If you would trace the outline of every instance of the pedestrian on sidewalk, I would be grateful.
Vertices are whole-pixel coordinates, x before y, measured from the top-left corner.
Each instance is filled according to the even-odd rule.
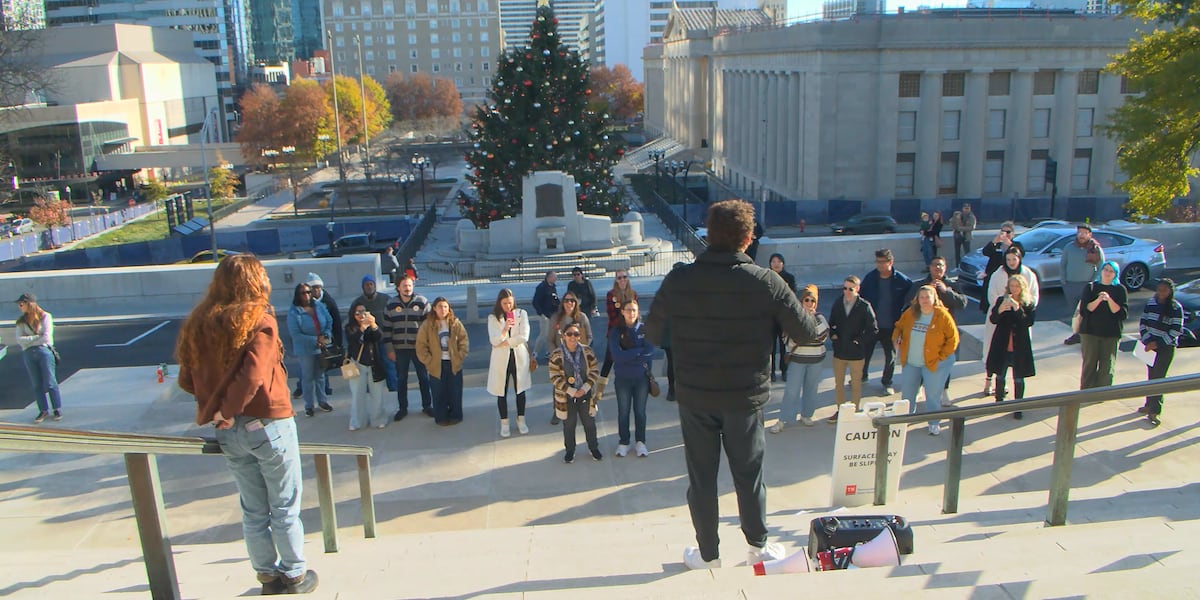
[[[778,363],[778,370],[783,381],[787,382],[788,370],[784,361],[787,354],[782,331],[777,329],[773,351],[771,355],[771,365],[770,378],[772,382],[776,381],[776,369]],[[794,293],[798,293],[797,283],[794,275],[787,271],[784,257],[780,253],[775,253],[770,256],[768,265],[771,270],[777,273]]]
[[[1175,284],[1172,279],[1164,278],[1157,283],[1155,294],[1147,303],[1139,323],[1139,343],[1143,344],[1146,350],[1154,353],[1154,361],[1148,368],[1148,379],[1152,380],[1165,378],[1172,361],[1175,349],[1183,332],[1184,316],[1182,305],[1174,298]],[[1161,424],[1160,417],[1162,409],[1162,394],[1147,397],[1144,406],[1138,409],[1139,413],[1146,414],[1151,427],[1156,427]]]
[[[824,316],[817,311],[818,299],[818,288],[814,285],[808,285],[800,293],[800,300],[802,308],[817,320],[816,337],[806,343],[785,339],[787,351],[783,367],[790,372],[785,379],[786,384],[779,418],[769,431],[775,434],[782,432],[788,422],[811,426],[815,423],[812,418],[818,405],[818,389],[822,376],[822,369],[826,353],[826,344],[829,334],[829,325]],[[798,411],[801,417],[796,419]]]
[[[533,356],[539,356],[539,348],[543,356],[547,355],[552,347],[551,343],[550,320],[558,310],[560,305],[560,299],[558,295],[556,286],[557,276],[555,271],[548,271],[543,280],[537,286],[531,303],[539,323],[539,334],[532,346]]]
[[[582,423],[589,452],[595,461],[600,461],[603,457],[598,445],[596,422],[596,399],[592,392],[599,377],[598,361],[593,350],[582,342],[582,329],[579,323],[573,322],[565,325],[560,331],[558,348],[552,352],[548,362],[549,376],[554,392],[554,410],[558,419],[563,423],[564,463],[573,463],[575,454],[577,422]]]
[[[364,305],[372,315],[377,325],[384,323],[387,306],[390,298],[387,294],[378,291],[377,283],[374,277],[366,274],[361,281],[362,295],[355,299],[352,305]],[[385,369],[387,390],[395,393],[397,385],[397,376],[395,363],[387,359],[387,340],[381,337],[378,347],[377,357]]]
[[[581,332],[581,343],[588,346],[592,345],[592,333],[588,316],[580,307],[580,301],[573,291],[568,291],[564,296],[558,310],[550,320],[548,328],[550,337],[549,348],[556,349],[561,345],[560,333],[567,325],[578,324]],[[551,425],[558,425],[560,420],[557,411],[552,411]]]
[[[914,283],[904,303],[907,306],[911,305],[917,291],[926,284],[934,287],[943,305],[957,321],[958,317],[957,312],[967,306],[967,297],[953,286],[946,278],[948,268],[945,257],[935,256],[929,265],[929,275]],[[945,406],[950,404],[948,389],[950,377],[946,381],[946,387],[943,391],[942,403]],[[956,361],[958,357],[956,353]]]
[[[283,345],[270,301],[271,283],[262,263],[250,253],[227,257],[218,264],[206,295],[183,323],[175,350],[180,367],[178,385],[197,399],[196,425],[216,425],[215,436],[239,492],[243,532],[251,564],[264,595],[309,593],[319,585],[316,572],[308,568],[304,552],[304,530],[301,518],[303,479],[293,408],[287,394],[286,372],[281,368]]]
[[[995,402],[1002,402],[1007,398],[1006,379],[1009,369],[1012,368],[1014,398],[1019,400],[1025,396],[1025,379],[1036,374],[1032,344],[1031,330],[1035,321],[1037,303],[1030,280],[1024,274],[1012,274],[1008,276],[1006,294],[995,299],[989,318],[994,330],[989,342],[985,359],[987,371],[997,376],[995,392]],[[1022,419],[1023,413],[1019,411],[1013,413],[1014,419]]]
[[[469,350],[469,339],[465,327],[455,316],[446,297],[438,297],[433,302],[431,312],[427,315],[418,332],[416,354],[429,373],[435,423],[446,426],[462,423],[463,418],[462,400],[463,390],[463,378],[462,367]]]
[[[986,293],[992,274],[1003,266],[1005,262],[1005,253],[1011,246],[1018,246],[1024,252],[1023,246],[1014,240],[1014,224],[1010,221],[1006,221],[1001,226],[997,234],[992,241],[984,245],[981,249],[981,254],[989,260],[983,271],[976,273],[977,280],[982,291],[980,305],[980,310],[984,315],[988,315],[990,311],[990,306],[987,302]]]
[[[955,263],[956,268],[960,265],[962,256],[970,253],[973,232],[977,227],[977,218],[973,212],[971,204],[964,202],[960,211],[956,211],[957,223],[953,217],[951,223],[955,248]]]
[[[398,285],[400,270],[400,265],[398,259],[395,254],[396,250],[395,246],[391,246],[386,247],[382,256],[381,267],[384,273],[389,279],[389,281],[393,286]]]
[[[58,354],[54,348],[54,326],[52,314],[40,307],[34,293],[24,293],[15,301],[22,315],[15,322],[17,340],[22,349],[24,364],[32,384],[39,413],[35,418],[34,423],[41,423],[52,414],[54,421],[60,421],[62,417],[61,395],[57,380]]]
[[[890,396],[894,394],[893,384],[895,365],[892,340],[895,324],[906,308],[904,301],[912,285],[912,281],[902,272],[894,268],[894,255],[890,249],[885,248],[875,251],[875,269],[864,275],[860,288],[860,293],[871,305],[875,312],[878,326],[877,340],[883,352],[884,362],[881,381],[883,395]],[[870,364],[876,343],[874,339],[867,344],[862,370],[862,382],[867,383]]]
[[[289,310],[287,320],[293,351],[299,362],[302,393],[305,405],[305,413],[309,418],[315,415],[314,409],[318,406],[326,413],[334,410],[328,402],[324,384],[322,378],[324,371],[320,360],[321,350],[332,343],[331,332],[332,318],[322,303],[312,301],[310,285],[304,283],[296,285],[292,306]]]
[[[305,282],[311,291],[312,300],[322,304],[332,319],[331,329],[332,333],[332,343],[334,347],[343,348],[343,324],[338,306],[331,294],[325,293],[323,281],[319,275],[309,272]],[[324,389],[326,396],[331,396],[333,392],[329,375],[330,371],[338,371],[336,369],[322,370],[319,374],[320,384]],[[300,398],[302,393],[299,379],[293,393],[293,398]]]
[[[622,321],[609,332],[608,344],[614,358],[614,388],[617,398],[619,443],[615,452],[616,457],[626,457],[632,441],[636,442],[634,449],[637,457],[648,457],[648,449],[646,445],[646,406],[652,369],[654,346],[645,337],[644,325],[640,319],[640,308],[637,301],[628,301],[621,307]],[[631,441],[629,424],[632,410],[635,428],[634,436]]]
[[[861,403],[864,359],[868,347],[873,344],[879,332],[876,314],[870,303],[859,295],[860,280],[857,276],[851,275],[845,278],[842,288],[842,298],[831,305],[829,322],[833,353],[833,372],[835,387],[835,411],[828,421],[836,424],[838,417],[837,409],[846,401],[845,390],[846,371],[849,371],[851,383],[850,401],[859,409]]]
[[[1098,242],[1093,238],[1091,225],[1085,222],[1078,225],[1075,240],[1064,247],[1060,255],[1060,272],[1064,293],[1068,307],[1080,307],[1082,303],[1083,290],[1097,280],[1099,267],[1105,262],[1105,252]],[[1068,345],[1081,343],[1081,333],[1074,333],[1062,342]],[[1083,313],[1077,308],[1077,312]]]
[[[507,396],[510,380],[516,393],[517,427],[521,434],[529,433],[525,420],[526,404],[526,392],[531,386],[530,359],[527,344],[530,332],[527,312],[517,307],[513,292],[506,288],[500,291],[493,309],[487,320],[491,351],[486,388],[489,393],[497,396],[497,405],[500,421],[499,437],[506,438],[510,436],[510,429]]]
[[[383,403],[384,392],[386,385],[386,374],[380,346],[383,336],[375,317],[365,305],[356,302],[350,306],[350,318],[345,328],[346,349],[347,357],[355,361],[360,374],[348,381],[351,394],[349,430],[354,431],[366,427],[384,428],[388,420]]]
[[[987,280],[987,285],[984,287],[982,297],[989,307],[1001,300],[1010,293],[1010,278],[1015,275],[1024,277],[1034,308],[1040,303],[1040,289],[1038,277],[1035,272],[1023,264],[1024,249],[1018,244],[1013,244],[1004,252],[1004,262],[1001,268],[997,269]],[[982,348],[990,348],[997,326],[995,322],[990,319],[991,309],[989,309],[989,318],[985,323],[985,331]],[[983,393],[985,397],[993,392],[993,377],[997,372],[987,368]]]
[[[624,321],[620,310],[626,303],[638,300],[638,294],[632,287],[627,270],[619,269],[615,273],[613,285],[606,295],[605,305],[608,318],[605,337],[606,343],[605,355],[600,373],[600,378],[595,393],[598,401],[602,400],[604,390],[608,382],[608,377],[613,365],[613,357],[607,342],[612,330]]]
[[[1087,389],[1112,385],[1115,359],[1124,321],[1128,315],[1127,291],[1117,279],[1120,270],[1114,260],[1102,263],[1098,282],[1092,282],[1082,292],[1079,309],[1082,319],[1080,330],[1081,348],[1083,359],[1080,389]]]
[[[387,358],[396,364],[397,372],[397,388],[398,410],[394,416],[394,421],[399,421],[407,416],[409,407],[408,394],[408,386],[410,367],[415,371],[420,393],[423,414],[433,418],[432,399],[428,375],[424,365],[417,357],[415,348],[419,327],[429,311],[429,303],[425,297],[415,293],[415,282],[405,275],[401,275],[396,287],[398,295],[389,301],[384,317],[383,330],[384,338],[388,345]]]
[[[574,267],[572,270],[572,279],[567,286],[567,292],[575,294],[579,301],[579,309],[585,314],[589,316],[598,316],[598,311],[596,307],[596,294],[591,280],[587,278],[581,267]],[[589,341],[583,343],[590,345]]]
[[[687,498],[698,545],[684,550],[684,564],[692,570],[720,567],[717,479],[722,449],[727,457],[738,501],[741,528],[749,547],[749,563],[783,558],[783,547],[767,543],[766,490],[763,479],[765,448],[762,407],[770,398],[767,368],[776,323],[788,337],[802,343],[810,343],[817,335],[817,319],[802,310],[799,301],[778,276],[757,265],[745,252],[751,243],[755,224],[753,205],[740,199],[711,203],[707,215],[708,249],[692,264],[674,269],[665,277],[656,295],[644,328],[649,342],[662,346],[669,328],[677,373],[677,401],[689,481]]]
[[[896,324],[892,339],[897,353],[903,362],[901,390],[902,398],[910,403],[910,414],[916,412],[916,396],[922,386],[925,392],[925,412],[941,411],[942,390],[954,364],[959,338],[957,326],[949,312],[942,305],[933,286],[924,286],[918,290],[913,303],[902,315]],[[940,423],[936,420],[930,420],[928,425],[929,435],[940,435]]]

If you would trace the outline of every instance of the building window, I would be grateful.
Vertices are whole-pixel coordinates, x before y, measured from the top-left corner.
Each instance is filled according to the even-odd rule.
[[[416,12],[416,0],[406,0],[405,7],[405,12],[406,16],[415,16]]]
[[[439,59],[440,57],[440,49],[436,48],[432,48],[430,52],[431,54],[431,58],[435,59]]]
[[[345,45],[345,40],[343,37],[339,36],[335,38],[335,47],[340,48],[344,47]]]
[[[384,22],[385,30],[389,31],[393,31],[395,27],[395,23],[392,21],[388,21]]]
[[[989,74],[989,96],[1008,96],[1010,93],[1011,77],[1012,71],[998,71]]]
[[[1055,87],[1056,71],[1043,70],[1035,73],[1034,78],[1033,95],[1053,95],[1055,92]]]
[[[438,44],[439,42],[439,35],[436,33],[431,33],[429,38],[431,44]]]
[[[342,33],[343,31],[343,24],[344,23],[338,22],[334,24],[334,31],[338,33]]]
[[[1093,136],[1094,108],[1078,108],[1076,118],[1076,137],[1087,138]]]
[[[360,3],[361,8],[360,9],[361,15],[364,17],[368,17],[372,15],[372,8],[370,0],[362,0]]]
[[[983,180],[983,192],[989,194],[999,194],[1003,192],[1003,175],[1004,151],[987,151],[984,167]]]
[[[1125,94],[1136,94],[1144,92],[1141,85],[1128,79],[1126,76],[1122,76],[1120,84],[1120,93]]]
[[[908,97],[920,97],[920,83],[921,73],[900,73],[899,82],[898,95],[903,98]]]
[[[460,58],[462,55],[461,48],[457,47],[456,47],[452,49],[452,55],[456,58]]]
[[[481,70],[485,72],[490,71],[490,62],[485,62],[481,64]],[[488,48],[484,47],[484,51],[488,50],[486,49]],[[483,53],[486,54],[486,52]]]
[[[485,43],[489,41],[489,36],[488,32],[484,31],[479,33],[479,40],[481,43]]]
[[[1098,70],[1085,70],[1078,75],[1077,92],[1080,95],[1093,95],[1098,94],[1099,77],[1100,73]]]
[[[344,17],[344,7],[343,3],[339,2],[333,2],[331,8],[333,17]]]
[[[942,81],[942,97],[960,97],[964,95],[965,83],[965,72],[951,72],[943,74]]]
[[[375,60],[375,58],[374,51],[366,51],[365,54],[365,58],[363,58],[367,61],[371,61]]]
[[[1031,137],[1036,138],[1049,138],[1051,109],[1047,108],[1034,109]]]
[[[1074,192],[1084,192],[1089,190],[1090,184],[1090,175],[1092,156],[1092,149],[1089,148],[1085,149],[1076,149],[1074,154],[1071,177],[1071,190]]]
[[[418,68],[416,64],[412,64],[411,66],[410,64],[410,72],[416,74],[414,73],[418,73]]]
[[[396,60],[397,56],[397,54],[395,50],[391,49],[387,50],[387,56],[388,60]]]
[[[436,63],[435,62],[432,66],[432,72],[435,73],[439,73],[440,71],[440,64]]]
[[[384,15],[391,16],[395,14],[395,6],[393,0],[385,0],[382,4],[382,10]]]
[[[385,39],[387,45],[395,45],[396,41],[395,40],[395,36],[393,35],[387,35]]]
[[[1046,160],[1048,156],[1048,151],[1044,149],[1031,151],[1030,158],[1027,184],[1029,193],[1034,194],[1040,194],[1044,192],[1046,187],[1045,172]]]
[[[991,109],[988,114],[987,131],[987,135],[988,139],[1002,139],[1005,137],[1006,123],[1006,109]]]
[[[952,195],[957,194],[957,183],[959,156],[959,152],[942,152],[938,174],[938,194],[943,195]]]
[[[437,0],[427,0],[427,12],[432,15],[438,14],[438,4]]]
[[[409,45],[416,45],[417,43],[417,38],[416,34],[409,34],[408,37],[408,41]]]
[[[412,59],[417,59],[418,57],[418,50],[414,49],[411,49],[409,53],[409,58]]]
[[[942,140],[959,140],[960,126],[961,111],[953,110],[943,111],[942,120]]]
[[[416,21],[411,19],[406,22],[406,26],[408,30],[413,31],[411,30],[416,30]]]
[[[430,29],[437,29],[439,28],[439,24],[437,19],[432,19],[429,21],[429,25]]]
[[[913,195],[915,160],[915,154],[911,153],[898,153],[896,157],[895,182],[895,195],[898,197],[907,197]]]
[[[899,141],[915,141],[917,111],[900,111],[898,118],[898,122],[897,137]]]
[[[370,22],[364,22],[362,25],[362,29],[365,33],[366,32],[372,31],[372,23]]]
[[[483,57],[488,57],[490,54],[490,47],[488,46],[484,46],[480,48],[480,56]]]

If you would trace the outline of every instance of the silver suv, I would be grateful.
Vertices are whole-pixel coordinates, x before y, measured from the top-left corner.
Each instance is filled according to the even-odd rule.
[[[1164,245],[1155,240],[1143,239],[1110,230],[1096,229],[1092,235],[1104,250],[1106,260],[1114,260],[1120,268],[1120,280],[1125,287],[1132,290],[1144,287],[1162,276],[1165,270]],[[1022,262],[1036,273],[1040,288],[1061,287],[1060,260],[1062,249],[1074,240],[1077,230],[1073,227],[1061,227],[1045,226],[1025,231],[1015,237],[1014,241],[1020,242],[1027,253]],[[982,255],[981,249],[977,249],[964,256],[959,271],[959,281],[964,285],[982,287],[982,276],[987,264],[987,258]]]

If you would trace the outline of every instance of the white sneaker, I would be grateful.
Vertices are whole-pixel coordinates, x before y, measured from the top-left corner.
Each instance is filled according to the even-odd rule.
[[[754,547],[750,547],[748,551],[748,564],[752,565],[765,561],[778,560],[786,557],[786,551],[780,544],[772,543],[760,548]]]
[[[801,422],[804,426],[808,427],[812,427],[815,423],[813,419],[809,417],[802,417],[802,421]]]
[[[524,416],[517,416],[517,427],[518,431],[522,434],[528,434],[529,430],[526,424]]]
[[[627,456],[629,450],[629,446],[624,444],[619,444],[614,454],[618,457],[623,457]],[[699,556],[697,548],[697,557]]]
[[[719,558],[708,561],[704,561],[701,555],[699,548],[695,547],[686,547],[684,554],[684,563],[690,570],[701,570],[721,567],[721,562]]]
[[[784,429],[784,424],[782,420],[778,420],[769,428],[769,432],[773,434],[781,433]]]
[[[887,396],[891,396],[895,394],[895,390],[892,386],[888,385],[890,386],[884,386],[883,391],[883,395]]]
[[[500,436],[503,438],[507,438],[511,435],[509,423],[508,419],[501,419],[500,426]]]
[[[992,395],[993,385],[993,377],[986,377],[984,387],[982,392],[983,396],[987,396]]]
[[[637,442],[635,445],[635,452],[637,457],[648,457],[648,449],[643,442]]]
[[[936,423],[929,423],[928,428],[929,434],[933,436],[940,436],[940,424]]]

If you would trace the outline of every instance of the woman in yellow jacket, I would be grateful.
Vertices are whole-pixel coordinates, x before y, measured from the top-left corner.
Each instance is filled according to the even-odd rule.
[[[462,366],[468,353],[469,341],[465,328],[455,316],[446,298],[438,297],[433,301],[432,308],[418,330],[416,345],[416,355],[429,373],[434,417],[437,424],[446,426],[460,423],[463,418],[462,400],[463,386]]]
[[[893,342],[897,350],[897,358],[904,360],[901,381],[902,398],[910,402],[910,412],[915,412],[916,396],[920,387],[924,385],[927,411],[941,410],[942,391],[951,373],[959,340],[956,323],[950,313],[942,304],[933,286],[922,286],[914,297],[912,306],[903,312],[894,329]],[[937,420],[929,422],[928,427],[930,435],[940,435],[940,426]]]

